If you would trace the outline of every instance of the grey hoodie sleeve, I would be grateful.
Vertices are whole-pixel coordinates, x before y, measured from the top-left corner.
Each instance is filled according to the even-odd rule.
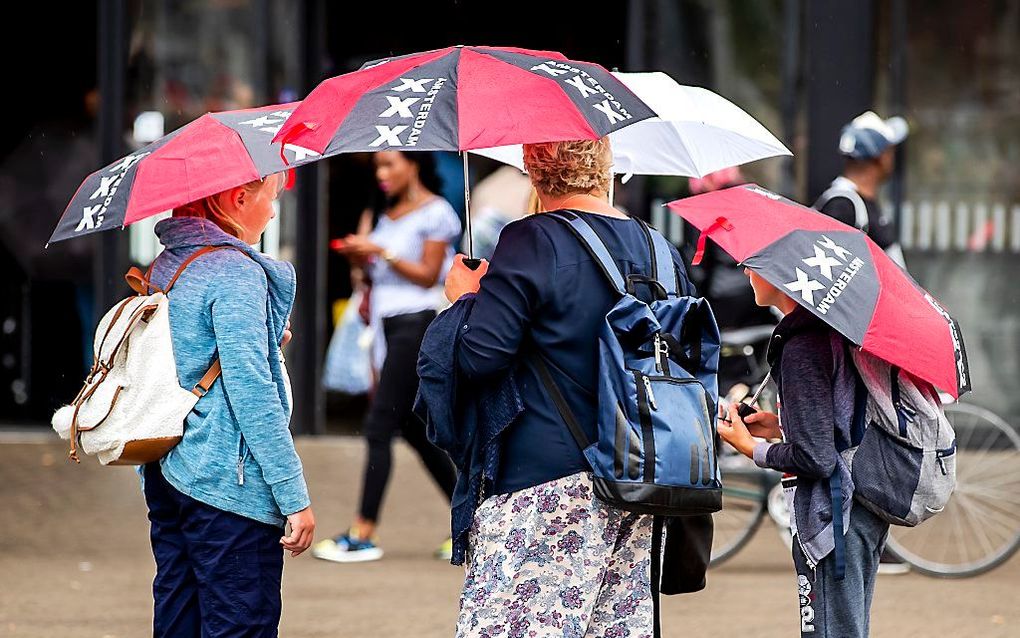
[[[826,332],[813,332],[796,336],[785,346],[780,363],[782,383],[782,428],[786,439],[783,443],[759,444],[754,451],[755,462],[762,466],[807,477],[828,478],[835,468],[837,453],[835,446],[835,421],[832,390],[833,364],[830,338]]]
[[[229,278],[213,282],[211,315],[227,402],[236,419],[248,448],[259,465],[281,513],[288,515],[306,508],[310,503],[300,460],[296,452],[287,416],[269,365],[269,336],[267,328],[267,279],[261,267],[245,258],[237,258],[237,268],[231,268]]]

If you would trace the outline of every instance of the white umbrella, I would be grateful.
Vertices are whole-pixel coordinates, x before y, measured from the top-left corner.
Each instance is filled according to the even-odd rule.
[[[613,173],[620,174],[664,175],[701,177],[721,169],[769,157],[793,154],[762,125],[742,109],[716,93],[700,87],[681,85],[663,72],[639,73],[616,73],[615,75],[659,116],[632,125],[610,134],[613,156]],[[470,151],[524,170],[521,145],[513,145]]]

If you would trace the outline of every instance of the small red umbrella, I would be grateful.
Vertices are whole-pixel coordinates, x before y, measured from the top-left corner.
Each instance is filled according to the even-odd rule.
[[[756,272],[863,349],[957,397],[972,388],[960,326],[934,297],[922,288],[862,232],[756,185],[743,185],[671,202],[668,207],[702,231],[695,260],[699,260],[706,238],[710,238],[736,260]]]
[[[105,230],[124,227],[140,220],[239,185],[319,159],[320,154],[292,144],[284,148],[285,158],[269,141],[296,108],[297,102],[256,108],[206,114],[87,177],[69,202],[49,241],[54,242]]]

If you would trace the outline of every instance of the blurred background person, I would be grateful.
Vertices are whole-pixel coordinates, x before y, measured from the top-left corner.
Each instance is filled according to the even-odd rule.
[[[906,139],[909,129],[905,120],[898,116],[884,120],[872,111],[866,111],[844,126],[841,132],[839,150],[845,161],[843,173],[837,177],[815,203],[813,207],[842,222],[866,232],[871,239],[901,266],[906,267],[903,252],[898,240],[898,230],[893,216],[884,214],[878,201],[879,189],[894,173],[896,147]]]
[[[441,186],[431,154],[384,151],[374,155],[376,181],[386,200],[371,232],[348,235],[335,247],[364,273],[363,286],[367,318],[374,330],[373,363],[379,375],[363,429],[367,447],[359,511],[346,532],[316,544],[311,552],[318,558],[338,562],[361,562],[381,559],[384,551],[374,542],[379,516],[392,467],[392,439],[398,431],[413,448],[447,499],[451,498],[456,480],[456,470],[446,454],[427,441],[424,424],[413,415],[411,410],[417,390],[416,360],[424,331],[435,316],[441,297],[435,287],[442,282],[453,258],[453,242],[461,235],[461,222],[451,205],[438,194]],[[447,540],[437,551],[437,557],[448,558],[451,549]]]
[[[527,176],[513,166],[501,166],[476,184],[471,190],[471,207],[474,257],[487,259],[492,256],[501,231],[509,223],[535,211],[531,205],[534,191]],[[468,245],[466,236],[461,244]]]

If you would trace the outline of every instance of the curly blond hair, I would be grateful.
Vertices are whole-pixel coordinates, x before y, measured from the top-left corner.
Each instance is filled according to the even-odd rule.
[[[594,191],[607,192],[610,184],[610,171],[612,160],[609,141],[607,137],[596,140],[581,140],[527,144],[523,145],[524,165],[535,188],[543,193],[557,197],[573,193],[588,193]]]

